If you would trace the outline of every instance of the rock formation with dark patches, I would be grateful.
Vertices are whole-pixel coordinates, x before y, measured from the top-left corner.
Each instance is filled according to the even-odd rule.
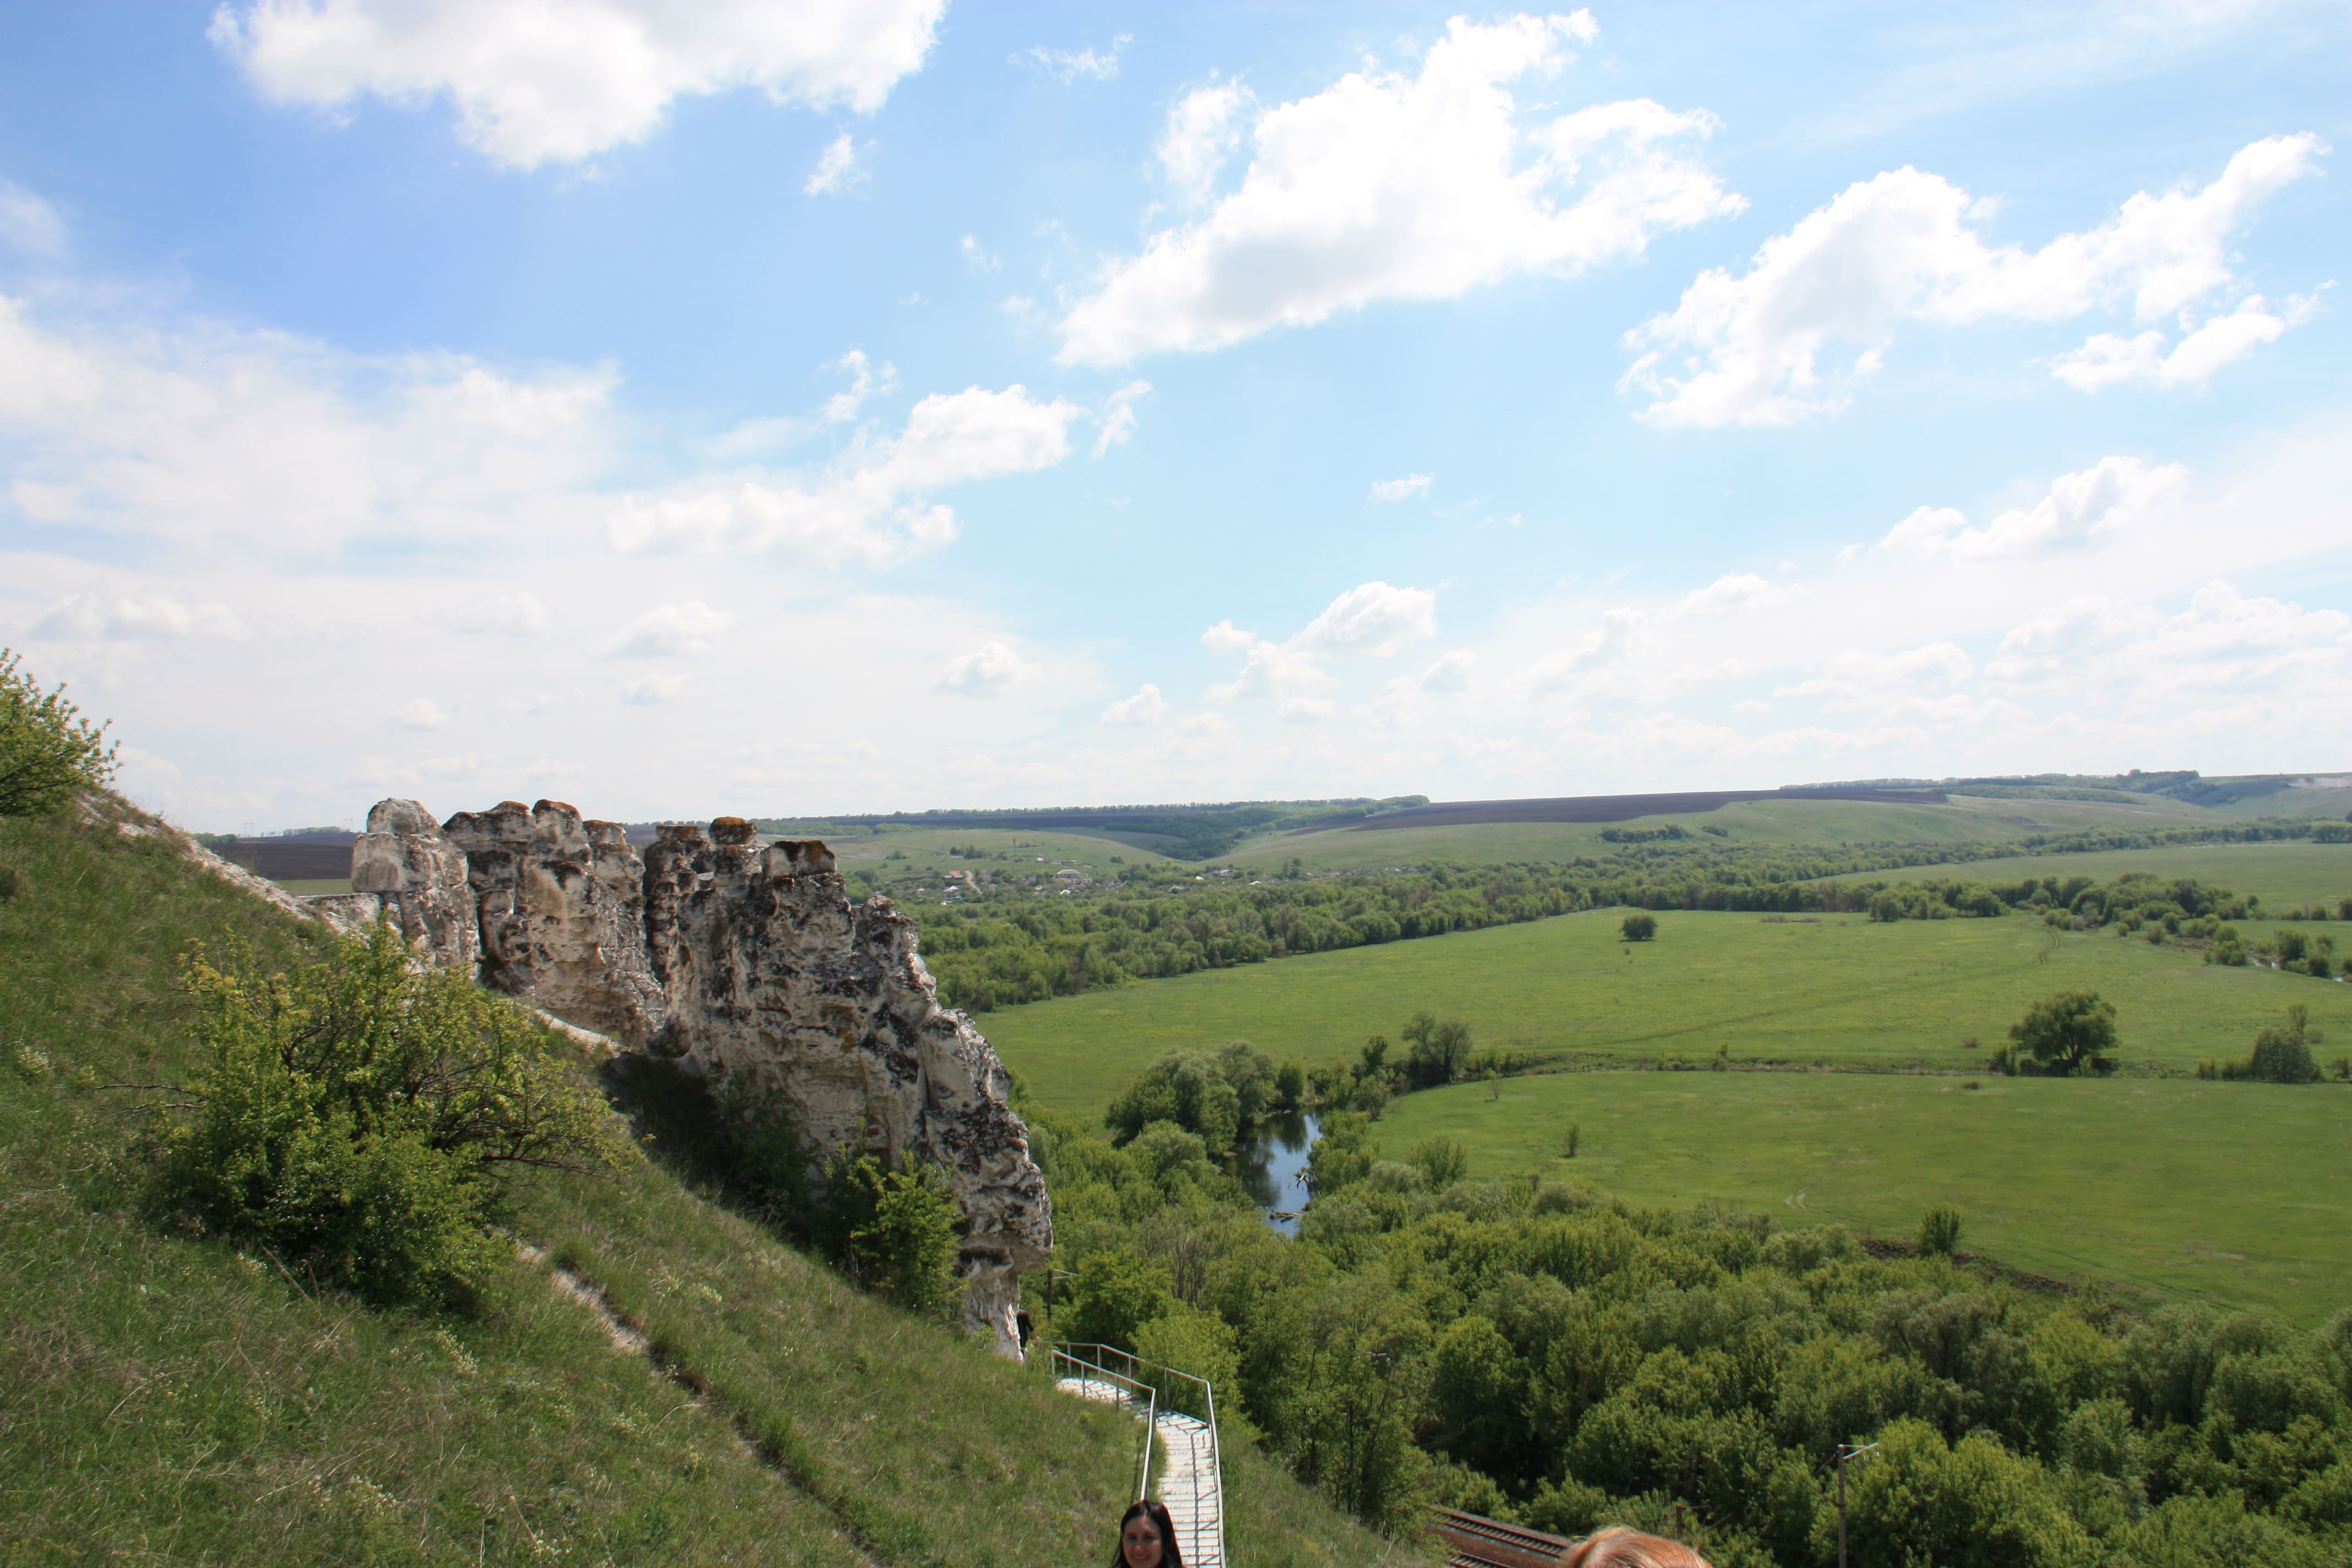
[[[846,1148],[877,1154],[891,1164],[915,1158],[941,1168],[969,1224],[961,1250],[967,1325],[1013,1346],[1018,1271],[1044,1265],[1052,1248],[1050,1209],[1041,1173],[1030,1157],[1025,1126],[1008,1106],[1009,1081],[993,1050],[962,1015],[942,1008],[917,951],[916,928],[884,898],[852,902],[825,847],[817,840],[757,844],[751,822],[721,817],[710,828],[666,827],[646,856],[646,919],[654,961],[669,1001],[669,1028],[663,1046],[710,1078],[750,1081],[782,1093],[803,1135],[828,1153]]]
[[[352,896],[334,901],[345,908],[317,911],[331,924],[340,924],[334,916],[389,918],[434,966],[451,967],[472,964],[481,953],[475,899],[468,886],[467,858],[417,802],[388,799],[371,809],[365,832],[352,844]],[[372,895],[376,908],[366,908]]]
[[[510,800],[482,813],[459,813],[440,829],[462,853],[478,923],[481,979],[572,1023],[641,1047],[658,1036],[666,1016],[662,990],[647,957],[644,912],[645,863],[619,824],[583,820],[576,807],[543,799],[529,809]]]
[[[547,800],[457,815],[438,827],[415,802],[384,801],[354,849],[354,894],[310,903],[339,930],[373,900],[399,922],[424,961],[443,967],[478,962],[481,979],[568,1023],[678,1058],[709,1079],[749,1082],[781,1094],[816,1155],[871,1152],[890,1163],[926,1162],[942,1170],[967,1223],[961,1247],[966,1324],[1016,1358],[1017,1273],[1046,1263],[1053,1245],[1049,1202],[1000,1061],[964,1016],[940,1007],[909,921],[885,898],[852,901],[825,845],[814,840],[761,843],[751,821],[720,817],[709,828],[668,826],[641,857],[616,824],[583,820],[573,806]]]

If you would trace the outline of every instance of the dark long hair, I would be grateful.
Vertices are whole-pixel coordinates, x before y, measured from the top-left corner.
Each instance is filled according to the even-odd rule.
[[[1161,1568],[1183,1568],[1181,1552],[1178,1545],[1171,1518],[1164,1503],[1155,1499],[1142,1499],[1130,1505],[1119,1519],[1119,1539],[1115,1550],[1111,1568],[1125,1568],[1124,1543],[1125,1526],[1139,1516],[1149,1517],[1159,1534],[1162,1547]]]

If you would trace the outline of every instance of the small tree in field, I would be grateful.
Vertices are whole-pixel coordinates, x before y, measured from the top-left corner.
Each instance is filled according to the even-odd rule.
[[[1924,1214],[1917,1231],[1917,1245],[1920,1255],[1949,1257],[1955,1252],[1964,1222],[1964,1212],[1956,1205],[1945,1204],[1930,1206]]]
[[[2036,1004],[2008,1033],[2011,1041],[2047,1070],[2062,1077],[2084,1069],[2104,1070],[2111,1065],[2109,1055],[2116,1047],[2116,1009],[2092,991],[2064,991]]]
[[[2266,1026],[2259,1032],[2251,1056],[2251,1076],[2258,1081],[2301,1084],[2317,1081],[2321,1076],[2308,1046],[2307,1008],[2298,1004],[2289,1007],[2286,1026]]]
[[[0,816],[41,815],[59,808],[76,789],[104,787],[115,773],[115,749],[103,739],[105,725],[92,726],[63,695],[63,685],[45,694],[30,676],[21,672],[19,655],[0,647]]]
[[[1655,936],[1656,923],[1654,916],[1645,911],[1625,916],[1621,922],[1621,937],[1627,942],[1643,942],[1652,940]]]

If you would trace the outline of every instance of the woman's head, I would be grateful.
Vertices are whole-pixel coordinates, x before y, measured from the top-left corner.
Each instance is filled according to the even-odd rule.
[[[1710,1568],[1704,1558],[1686,1544],[1622,1527],[1601,1530],[1574,1545],[1562,1559],[1561,1568]]]
[[[1184,1568],[1170,1513],[1163,1502],[1145,1498],[1130,1505],[1120,1521],[1118,1547],[1112,1568]]]

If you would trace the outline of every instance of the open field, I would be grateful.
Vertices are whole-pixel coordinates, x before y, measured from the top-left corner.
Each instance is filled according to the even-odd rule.
[[[860,833],[825,838],[844,871],[867,868],[892,879],[920,873],[938,878],[947,869],[976,869],[998,878],[1045,874],[1072,867],[1097,879],[1117,875],[1121,866],[1157,858],[1131,847],[1105,838],[1073,834],[987,829],[887,828],[877,833]],[[950,856],[953,847],[976,847],[991,858],[973,860]]]
[[[2058,855],[2005,857],[1955,865],[1914,868],[1873,873],[1864,878],[1830,879],[1909,880],[1954,879],[2000,882],[2032,877],[2086,876],[2107,881],[2130,871],[2146,871],[2167,879],[2189,878],[2242,893],[2259,894],[2267,909],[2278,910],[2312,900],[2352,896],[2352,845],[2288,841],[2269,843],[2224,844]]]
[[[1818,921],[1717,912],[1662,912],[1655,942],[1628,946],[1616,940],[1621,911],[1598,911],[1531,923],[1278,960],[999,1010],[980,1020],[986,1035],[1048,1106],[1092,1117],[1161,1050],[1245,1037],[1276,1057],[1318,1064],[1350,1057],[1372,1032],[1391,1037],[1420,1008],[1471,1024],[1478,1045],[1579,1053],[1631,1063],[1659,1058],[1706,1059],[1726,1044],[1733,1060],[1963,1070],[1989,1054],[1962,1045],[1971,1035],[1992,1047],[2032,1002],[2063,988],[2091,987],[2117,1005],[2123,1058],[2189,1071],[2200,1057],[2245,1054],[2256,1031],[2300,1002],[2329,1037],[2323,1058],[2352,1048],[2352,986],[2263,969],[2208,967],[2195,954],[2105,932],[2061,933],[2024,917],[1882,923],[1835,915]],[[2270,928],[2242,922],[2250,938]]]
[[[2132,803],[1999,799],[1956,795],[1943,806],[1781,799],[1737,803],[1711,811],[1654,816],[1616,824],[1517,823],[1285,833],[1252,839],[1224,858],[1236,866],[1269,868],[1297,858],[1316,869],[1361,869],[1442,863],[1467,864],[1553,860],[1611,853],[1616,847],[1601,836],[1608,829],[1680,824],[1695,834],[1708,826],[1726,828],[1729,847],[1874,842],[1943,844],[1996,843],[2035,832],[2068,832],[2104,827],[2158,828],[2213,825],[2220,819],[2196,806],[2156,796]]]
[[[1770,1212],[1784,1224],[1817,1215],[1882,1235],[1908,1237],[1928,1204],[1956,1202],[1969,1215],[1962,1246],[2028,1270],[2067,1279],[2101,1275],[2165,1293],[2273,1307],[2309,1326],[2352,1302],[2352,1212],[2341,1201],[2343,1173],[2352,1158],[2352,1088],[2141,1080],[1983,1079],[1976,1091],[1948,1077],[1612,1072],[1545,1076],[1417,1093],[1391,1103],[1379,1132],[1392,1157],[1418,1138],[1450,1132],[1469,1143],[1475,1177],[1528,1171],[1577,1179],[1638,1202],[1685,1205],[1709,1196]],[[1581,1125],[1580,1156],[1559,1158],[1567,1124]]]

